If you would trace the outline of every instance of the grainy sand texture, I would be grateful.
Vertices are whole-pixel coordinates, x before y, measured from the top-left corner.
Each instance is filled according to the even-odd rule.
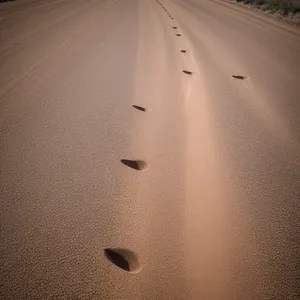
[[[300,300],[300,33],[298,29],[226,1],[211,0],[17,0],[0,3],[0,206],[1,212],[0,255],[0,299],[10,300],[35,299],[184,300]]]

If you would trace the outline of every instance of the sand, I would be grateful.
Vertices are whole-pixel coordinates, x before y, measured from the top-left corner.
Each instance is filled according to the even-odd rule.
[[[221,300],[298,299],[300,292],[299,279],[300,245],[299,241],[300,209],[300,32],[295,28],[261,16],[227,2],[203,0],[86,0],[47,0],[19,0],[0,4],[1,67],[0,82],[1,240],[0,299],[112,299]]]

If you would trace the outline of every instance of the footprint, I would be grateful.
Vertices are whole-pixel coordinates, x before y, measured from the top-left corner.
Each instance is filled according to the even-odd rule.
[[[131,105],[138,110],[145,112],[152,110],[149,108],[145,108],[141,106],[135,105]]]
[[[241,80],[249,79],[249,77],[240,75],[232,75],[233,78]]]
[[[183,70],[184,73],[190,75],[194,74],[193,73],[193,72],[185,70]]]
[[[137,256],[135,253],[127,249],[119,248],[107,248],[105,249],[104,250],[104,254],[105,256],[111,263],[124,270],[131,273],[138,273],[141,269]]]
[[[135,170],[140,171],[146,170],[149,166],[145,161],[139,160],[133,160],[121,159],[121,162],[125,165]]]

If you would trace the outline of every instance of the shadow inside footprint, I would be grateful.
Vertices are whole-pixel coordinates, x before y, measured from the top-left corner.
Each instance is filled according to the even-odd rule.
[[[133,169],[138,171],[142,171],[148,168],[148,164],[144,161],[140,160],[133,160],[121,159],[121,162],[125,165]]]
[[[137,105],[134,105],[132,106],[138,110],[145,112],[149,110],[148,109]]]
[[[183,73],[190,75],[194,74],[193,73],[193,72],[185,70],[183,70]]]
[[[115,265],[124,270],[129,272],[130,270],[129,263],[122,255],[111,249],[108,249],[108,248],[104,250],[105,255],[107,259]]]
[[[113,264],[118,267],[128,272],[133,273],[138,273],[141,269],[141,268],[137,255],[132,251],[128,249],[122,248],[107,248],[105,249],[104,250],[104,254],[107,259]]]
[[[243,80],[248,79],[248,77],[240,75],[232,75],[232,77],[236,79]]]

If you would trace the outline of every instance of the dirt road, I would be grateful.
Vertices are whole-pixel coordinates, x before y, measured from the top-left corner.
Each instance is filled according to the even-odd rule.
[[[208,0],[61,0],[20,0],[0,4],[0,96],[1,236],[0,299],[110,299],[219,300],[300,299],[300,31],[224,1]],[[121,269],[113,263],[116,252],[123,255],[130,267]]]

